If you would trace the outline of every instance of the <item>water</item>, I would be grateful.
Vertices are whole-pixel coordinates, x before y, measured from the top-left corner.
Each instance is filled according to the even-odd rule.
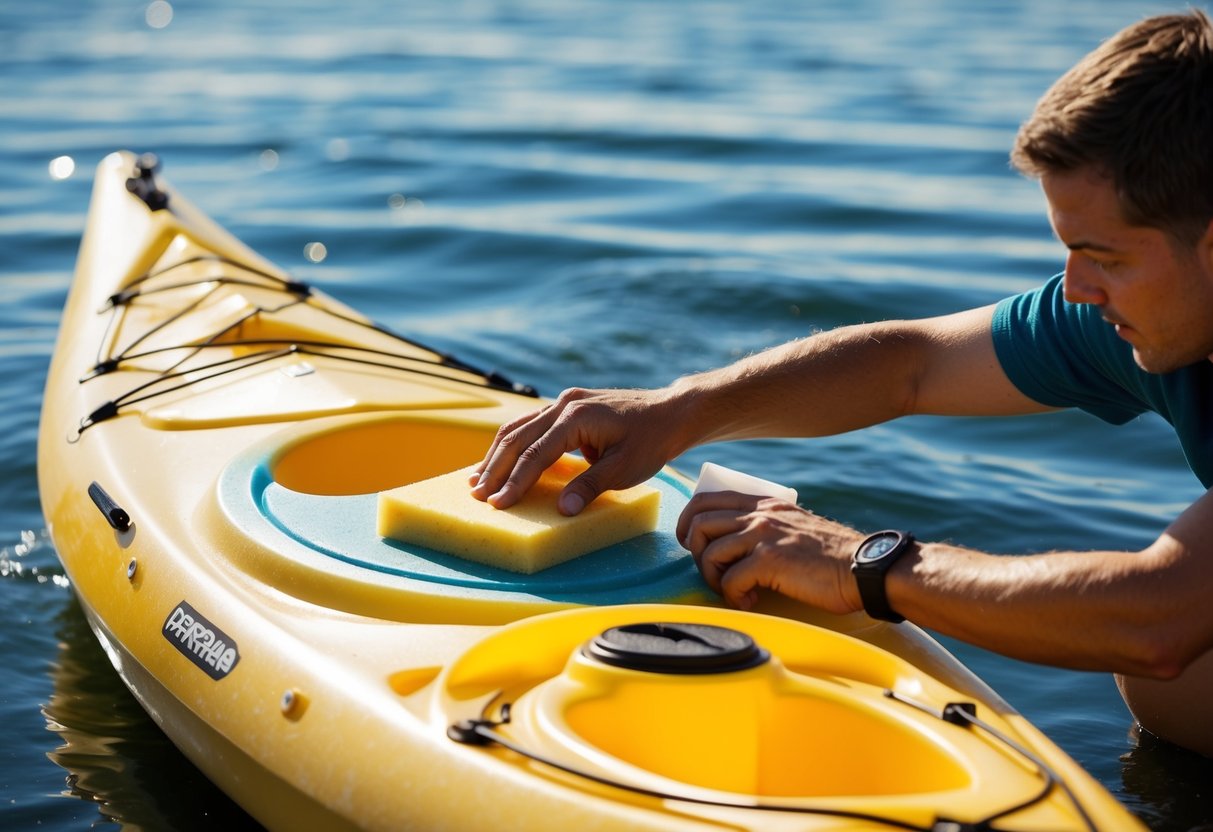
[[[36,492],[35,441],[40,395],[97,162],[115,148],[158,151],[174,184],[263,254],[395,328],[554,393],[569,385],[656,385],[810,331],[862,320],[934,314],[992,301],[1036,284],[1061,267],[1037,187],[1009,171],[1005,157],[1017,124],[1058,74],[1122,25],[1169,7],[1148,1],[1014,2],[587,0],[576,2],[243,0],[238,2],[8,2],[0,3],[0,317],[0,617],[1,827],[19,829],[202,829],[248,823],[170,744],[122,687],[85,626],[45,534]],[[809,505],[861,527],[910,526],[922,535],[1000,551],[1143,546],[1200,491],[1166,426],[1149,418],[1115,430],[1079,414],[1012,420],[913,420],[819,442],[756,442],[696,450],[681,462],[688,471],[709,458],[796,486]],[[1213,822],[1213,764],[1166,746],[1138,742],[1109,677],[1030,666],[950,643],[960,656],[1156,830],[1185,830]]]

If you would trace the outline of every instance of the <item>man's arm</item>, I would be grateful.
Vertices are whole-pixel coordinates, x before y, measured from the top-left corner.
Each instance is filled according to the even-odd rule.
[[[998,557],[940,544],[924,544],[898,562],[890,572],[887,587],[892,606],[916,623],[1016,658],[1082,669],[1100,670],[1170,680],[1213,646],[1213,614],[1209,609],[1208,590],[1213,580],[1213,495],[1213,491],[1199,498],[1149,546],[1140,551],[1055,552],[1021,557]]]
[[[1213,646],[1213,617],[1207,593],[1213,577],[1213,492],[1209,492],[1187,509],[1154,543],[1140,551],[1069,551],[1017,556],[994,555],[942,543],[919,542],[893,566],[885,580],[891,608],[915,623],[1008,656],[1077,669],[1100,670],[1159,679],[1172,679]],[[863,609],[849,563],[864,534],[788,503],[733,493],[697,494],[679,520],[678,533],[708,583],[732,606],[751,608],[762,589],[772,590],[832,613],[845,614]]]
[[[993,306],[928,319],[884,322],[845,327],[770,349],[722,369],[681,379],[673,385],[689,399],[686,427],[695,443],[752,438],[834,435],[913,414],[958,415],[1009,415],[1049,410],[1020,393],[1007,378],[998,361],[990,332]]]
[[[503,427],[476,472],[473,494],[503,509],[514,503],[563,452],[581,450],[594,465],[565,489],[560,510],[573,514],[604,490],[629,487],[653,475],[665,463],[692,447],[709,442],[750,438],[832,435],[912,414],[969,415],[1019,414],[1048,410],[1019,392],[1003,373],[996,356],[990,331],[993,306],[925,320],[885,322],[846,327],[775,347],[717,370],[689,376],[659,390],[566,390],[553,405]]]

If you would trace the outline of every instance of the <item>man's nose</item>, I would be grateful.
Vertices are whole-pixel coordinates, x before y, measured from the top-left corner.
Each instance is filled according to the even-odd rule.
[[[1067,257],[1063,281],[1064,297],[1068,302],[1101,306],[1107,304],[1107,295],[1102,283],[1097,267],[1087,258],[1078,252],[1071,251]]]

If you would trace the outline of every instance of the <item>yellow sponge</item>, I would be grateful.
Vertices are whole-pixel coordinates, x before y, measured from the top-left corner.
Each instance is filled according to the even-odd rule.
[[[419,545],[506,570],[530,574],[657,528],[660,492],[646,484],[601,495],[574,517],[561,516],[556,507],[558,495],[567,483],[588,466],[583,460],[567,455],[547,470],[521,501],[502,511],[471,496],[468,483],[471,467],[380,493],[378,503],[378,535]]]

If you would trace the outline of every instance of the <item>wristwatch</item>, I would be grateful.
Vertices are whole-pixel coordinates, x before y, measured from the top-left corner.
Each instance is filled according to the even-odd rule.
[[[904,621],[904,617],[895,612],[889,604],[885,584],[886,574],[899,557],[907,551],[915,541],[913,535],[906,531],[886,530],[872,534],[860,544],[852,558],[851,570],[855,578],[864,609],[870,617],[896,623]]]

